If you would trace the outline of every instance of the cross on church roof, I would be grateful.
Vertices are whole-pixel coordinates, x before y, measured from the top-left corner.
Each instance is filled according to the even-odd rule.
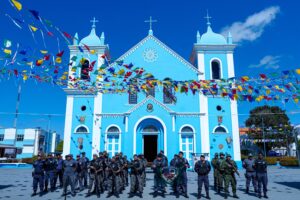
[[[153,20],[151,15],[149,19],[150,20],[146,20],[143,22],[148,23],[149,23],[149,35],[152,35],[153,34],[152,27],[152,23],[158,22],[156,21],[158,20]]]
[[[92,28],[95,28],[97,26],[94,24],[100,21],[96,20],[95,16],[93,19],[94,20],[89,21],[92,23],[93,23]]]
[[[208,26],[211,25],[210,20],[212,17],[209,16],[208,9],[207,12],[207,16],[203,18],[206,18],[207,20],[207,24]]]

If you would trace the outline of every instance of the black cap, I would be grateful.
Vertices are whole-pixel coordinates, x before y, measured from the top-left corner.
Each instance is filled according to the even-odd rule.
[[[84,155],[87,153],[83,152],[80,154]]]
[[[178,153],[183,155],[184,153],[181,151]]]
[[[199,156],[205,158],[205,156],[203,155]]]
[[[157,156],[158,158],[162,158],[162,154],[159,153]]]

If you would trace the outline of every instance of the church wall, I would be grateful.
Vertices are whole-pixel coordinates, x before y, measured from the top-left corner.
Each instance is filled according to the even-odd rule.
[[[73,111],[72,122],[70,148],[73,155],[79,154],[81,152],[86,152],[87,156],[91,156],[92,154],[92,139],[93,123],[94,123],[92,114],[93,114],[94,97],[92,96],[74,96],[73,107]],[[88,133],[75,133],[77,127],[79,127],[80,126],[84,126],[88,129]],[[83,144],[82,142],[83,148],[79,150],[78,138],[82,138],[83,140]],[[82,112],[81,108],[82,106],[86,106],[86,110]],[[81,121],[79,120],[82,116],[85,120]]]
[[[227,136],[232,138],[232,124],[231,113],[230,100],[219,97],[214,98],[210,97],[208,102],[209,112],[209,124],[210,146],[210,157],[213,158],[215,153],[219,153],[222,152],[226,154],[226,153],[233,154],[233,147],[232,143],[228,144],[227,144],[226,140]],[[229,133],[213,133],[214,129],[219,125],[225,128],[228,132]],[[220,112],[215,108],[219,105],[223,108]],[[218,116],[222,116],[222,121],[220,124],[218,121]]]

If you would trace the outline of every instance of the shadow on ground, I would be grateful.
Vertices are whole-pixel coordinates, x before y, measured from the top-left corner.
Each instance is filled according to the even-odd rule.
[[[9,184],[11,185],[0,185],[0,190],[3,189],[10,188],[8,187],[13,187],[14,185]]]
[[[290,187],[297,189],[299,189],[300,191],[300,182],[276,182],[274,183],[280,184],[285,186]]]

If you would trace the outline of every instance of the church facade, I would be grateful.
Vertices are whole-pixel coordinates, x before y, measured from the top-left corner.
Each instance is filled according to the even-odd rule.
[[[176,102],[166,94],[163,88],[157,86],[146,93],[141,92],[136,94],[120,93],[107,93],[87,94],[72,88],[66,88],[67,97],[64,136],[64,155],[71,153],[75,155],[83,151],[90,157],[95,153],[106,150],[112,156],[121,151],[130,158],[133,154],[142,154],[151,162],[161,149],[170,158],[179,151],[183,151],[186,158],[192,163],[192,154],[205,153],[211,160],[215,154],[220,152],[229,153],[236,162],[241,160],[240,151],[238,118],[237,111],[237,102],[218,96],[175,92]],[[219,34],[214,33],[208,21],[206,32],[201,36],[198,31],[189,62],[183,58],[153,35],[151,28],[148,35],[125,53],[118,59],[144,68],[146,72],[152,73],[156,79],[162,80],[169,78],[173,80],[201,80],[224,79],[234,77],[234,63],[233,54],[235,47],[229,32],[227,38]],[[71,59],[75,57],[86,58],[86,62],[82,67],[92,61],[96,61],[95,66],[99,68],[104,62],[103,54],[109,55],[109,48],[105,41],[104,32],[99,38],[96,33],[96,27],[94,22],[90,35],[80,40],[74,40],[73,45],[69,46]],[[79,63],[72,63],[69,69],[69,78],[74,75],[73,67]],[[79,70],[75,73],[80,75],[82,79],[86,79],[87,73]],[[89,74],[90,80],[96,80],[95,75]],[[90,49],[83,48],[83,45],[87,45]],[[82,46],[81,51],[78,49]]]

